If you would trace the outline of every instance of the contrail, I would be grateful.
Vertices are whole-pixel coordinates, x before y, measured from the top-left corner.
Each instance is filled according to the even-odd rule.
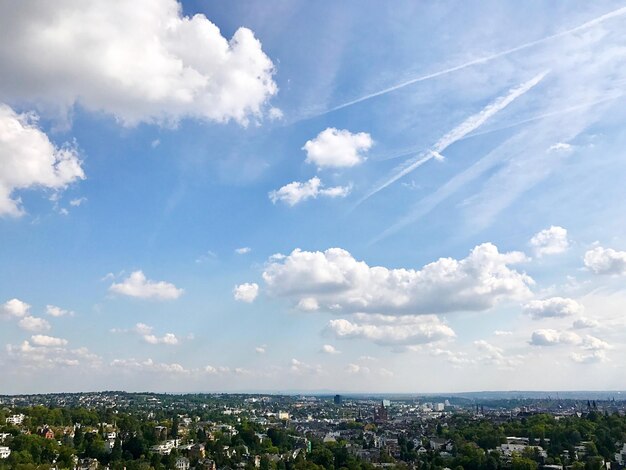
[[[511,90],[505,95],[500,97],[485,107],[479,112],[471,116],[438,140],[432,148],[422,153],[415,158],[408,160],[402,164],[397,172],[377,186],[357,202],[357,206],[378,192],[387,187],[396,181],[438,155],[451,145],[479,127],[491,117],[506,107],[516,99],[527,92],[536,85],[547,75],[548,71],[544,71],[530,80]]]
[[[441,203],[468,183],[474,180],[499,163],[501,159],[498,153],[503,146],[512,142],[517,137],[511,137],[502,144],[465,170],[453,177],[434,192],[421,199],[418,203],[414,205],[410,213],[385,230],[369,243],[375,243],[398,231],[410,223],[414,222],[430,212]],[[599,99],[573,106],[554,112],[550,112],[516,123],[515,125],[539,120],[568,112],[576,111],[581,109],[590,108],[601,103],[621,98],[625,95],[620,93],[610,95]]]
[[[347,102],[332,108],[317,115],[318,116],[342,109],[367,100],[386,94],[416,83],[434,78],[454,72],[475,65],[484,63],[549,41],[590,28],[610,19],[626,14],[626,7],[623,7],[598,17],[571,29],[564,31],[511,48],[491,55],[483,57],[452,67],[425,75],[411,79],[401,83]]]
[[[509,129],[528,123],[543,119],[544,118],[567,113],[605,102],[614,100],[623,97],[624,93],[619,93],[615,94],[611,94],[605,97],[595,100],[586,102],[576,105],[554,111],[544,113],[498,127],[478,132],[472,132],[459,139],[459,141]],[[407,156],[418,150],[418,147],[414,147],[409,150],[407,149],[401,153],[397,153],[383,157],[373,158],[376,161],[385,161],[392,160]]]

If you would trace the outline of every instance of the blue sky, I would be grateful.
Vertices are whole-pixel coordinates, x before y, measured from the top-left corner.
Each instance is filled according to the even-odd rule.
[[[625,184],[626,5],[619,2],[393,2],[228,2],[155,0],[120,4],[96,1],[87,9],[67,0],[43,7],[35,2],[0,2],[0,260],[0,363],[5,377],[3,393],[106,389],[177,391],[306,390],[426,392],[486,389],[625,389],[626,291]]]

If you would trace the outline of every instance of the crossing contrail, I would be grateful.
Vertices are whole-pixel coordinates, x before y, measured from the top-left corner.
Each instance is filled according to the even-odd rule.
[[[624,96],[624,93],[619,92],[617,93],[611,93],[604,97],[594,100],[585,102],[557,110],[548,112],[533,116],[498,127],[493,128],[478,132],[471,132],[458,141],[463,140],[492,133],[510,129],[518,126],[557,115],[569,113],[581,109],[590,107],[601,103],[618,99]],[[376,161],[387,161],[402,158],[414,153],[420,148],[414,146],[409,150],[408,148],[399,153],[397,152],[393,154],[381,157],[371,158]]]
[[[479,58],[473,60],[459,65],[408,80],[387,88],[368,94],[356,99],[341,104],[317,115],[322,115],[345,108],[364,101],[395,91],[418,82],[424,81],[454,72],[475,65],[482,64],[501,57],[547,42],[574,33],[590,28],[610,19],[626,14],[626,7],[622,7],[591,20],[571,29],[550,35],[503,51]]]
[[[478,128],[491,117],[506,107],[515,100],[527,92],[535,86],[547,75],[548,71],[544,71],[534,77],[530,80],[512,89],[505,95],[501,96],[485,107],[479,112],[471,116],[447,133],[437,141],[433,147],[423,152],[416,157],[406,161],[388,178],[373,189],[357,202],[357,206],[378,192],[387,187],[425,163],[441,154],[445,149],[471,132]]]

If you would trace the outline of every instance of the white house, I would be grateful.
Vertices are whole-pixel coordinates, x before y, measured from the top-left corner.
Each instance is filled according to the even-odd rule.
[[[176,470],[189,470],[190,468],[190,461],[188,458],[184,457],[178,457],[175,462],[175,466]]]
[[[620,465],[625,465],[626,463],[626,444],[623,444],[623,448],[617,453],[615,455],[615,461]]]
[[[16,414],[6,418],[6,423],[16,425],[20,425],[22,424],[25,417],[25,415],[23,414]]]
[[[0,459],[5,459],[9,457],[11,453],[11,451],[9,448],[9,447],[4,446],[0,446]]]

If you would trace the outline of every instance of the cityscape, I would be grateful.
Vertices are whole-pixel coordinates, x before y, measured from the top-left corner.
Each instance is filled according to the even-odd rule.
[[[315,0],[0,0],[0,470],[626,470],[626,0]]]
[[[145,393],[103,392],[93,393],[3,396],[0,401],[3,421],[1,439],[2,468],[71,468],[91,470],[100,468],[250,469],[374,469],[445,468],[582,469],[623,468],[626,464],[626,401],[608,397],[608,393],[579,392],[576,398],[557,398],[547,394],[542,398],[529,398],[522,393],[516,399],[494,396],[481,400],[465,395],[419,397],[415,396],[312,396],[221,394],[196,394],[180,395]]]

